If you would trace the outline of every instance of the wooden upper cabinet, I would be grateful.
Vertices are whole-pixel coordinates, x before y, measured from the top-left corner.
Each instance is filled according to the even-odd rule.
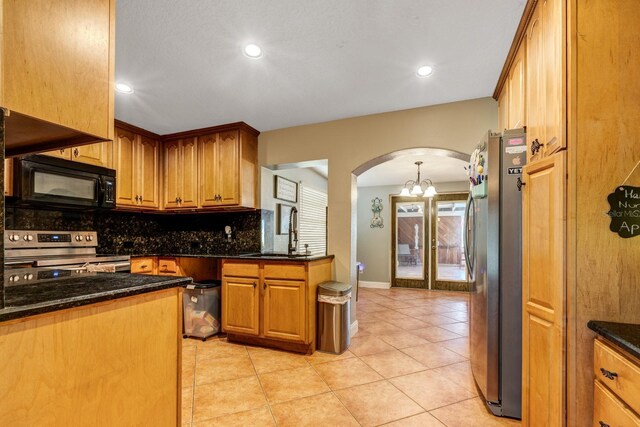
[[[241,181],[239,166],[240,143],[238,131],[230,131],[199,137],[200,151],[200,168],[201,172],[200,181],[201,192],[200,197],[200,205],[204,207],[238,205],[240,202],[239,195],[240,179]]]
[[[116,206],[120,206],[133,207],[137,205],[136,158],[136,143],[137,135],[132,132],[118,128],[115,131],[114,154],[114,167],[116,170]]]
[[[49,151],[40,153],[40,154],[67,160],[71,160],[72,156],[72,152],[73,148],[66,147],[68,148],[63,148]]]
[[[180,175],[181,171],[180,160],[180,141],[175,141],[164,144],[164,160],[163,164],[164,178],[164,208],[175,208],[179,207],[180,183]]]
[[[114,167],[116,171],[116,206],[121,207],[141,207],[155,209],[160,207],[159,198],[160,194],[159,179],[159,141],[121,128],[116,128],[113,154],[114,158]]]
[[[181,147],[181,162],[180,166],[182,170],[181,176],[182,180],[180,199],[180,207],[187,208],[194,208],[198,207],[198,189],[199,185],[198,180],[198,150],[196,137],[183,140]]]
[[[566,176],[566,152],[562,151],[539,161],[526,165],[523,169],[523,217],[522,221],[523,269],[522,293],[523,297],[523,405],[522,412],[523,426],[565,426],[564,400],[565,396],[565,335],[564,320],[566,316],[565,274],[566,256],[566,208],[565,203],[567,195]]]
[[[514,129],[526,126],[525,115],[525,78],[526,74],[525,63],[525,59],[526,39],[519,49],[514,59],[506,84],[508,88],[508,129]]]
[[[544,131],[545,121],[544,108],[544,98],[543,47],[543,23],[542,19],[541,8],[537,7],[531,19],[526,35],[526,57],[525,61],[526,69],[526,83],[525,87],[526,99],[526,118],[528,147],[527,154],[527,163],[542,157],[543,152],[542,149],[536,151],[532,154],[532,145],[537,144],[543,144],[545,140]]]
[[[509,105],[508,86],[509,85],[505,84],[498,98],[498,129],[501,133],[504,130],[509,128]]]
[[[565,89],[565,69],[564,48],[565,44],[564,35],[565,5],[563,0],[545,0],[537,8],[541,8],[543,24],[543,49],[544,59],[542,67],[544,78],[544,101],[543,106],[545,115],[544,120],[544,153],[547,155],[566,147],[566,141],[564,129]]]
[[[62,128],[38,126],[36,121],[18,120],[18,116],[25,116],[65,127],[68,137],[70,129],[98,139],[112,139],[114,95],[113,91],[115,31],[115,0],[28,0],[3,0],[2,5],[2,72],[0,82],[1,106],[12,111],[6,126],[18,126],[12,134],[15,138],[30,136],[20,126],[34,126],[46,133],[39,135],[40,141],[47,139],[47,132]],[[13,143],[9,137],[8,147]]]
[[[55,157],[67,160],[71,160],[83,163],[109,168],[113,167],[113,159],[112,155],[113,151],[113,146],[111,141],[102,142],[73,147],[68,147],[40,153],[48,156]]]
[[[75,147],[71,149],[71,159],[80,162],[108,168],[112,168],[112,154],[113,150],[112,146],[112,142],[108,141],[107,142],[103,142],[91,144]]]
[[[187,138],[165,143],[164,148],[164,207],[168,209],[183,208],[196,208],[198,205],[198,147],[196,138]]]
[[[159,158],[160,154],[160,145],[159,141],[144,136],[140,136],[138,146],[138,159],[136,166],[139,198],[138,202],[140,206],[151,208],[159,208],[160,204],[160,187],[159,183],[160,177],[160,172],[159,170],[160,162]]]

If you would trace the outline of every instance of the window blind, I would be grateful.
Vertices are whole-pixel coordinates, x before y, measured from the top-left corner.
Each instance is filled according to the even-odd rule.
[[[299,243],[298,248],[299,252],[304,252],[306,243],[308,247],[312,255],[326,255],[326,228],[327,220],[326,215],[328,203],[328,197],[326,193],[301,185],[300,198]]]

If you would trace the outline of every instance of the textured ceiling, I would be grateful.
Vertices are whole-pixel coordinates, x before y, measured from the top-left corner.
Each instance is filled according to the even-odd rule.
[[[357,186],[362,187],[392,185],[402,185],[409,180],[415,180],[417,176],[417,168],[414,162],[419,161],[425,162],[421,166],[421,179],[431,179],[434,183],[464,181],[468,180],[464,167],[468,166],[468,162],[453,158],[436,156],[428,154],[426,155],[412,155],[399,157],[380,164],[368,170],[357,177]]]
[[[117,5],[116,38],[116,80],[130,83],[136,91],[131,95],[116,94],[116,118],[161,134],[243,120],[261,131],[363,115],[488,96],[492,95],[526,0],[147,0],[118,0]],[[241,48],[250,41],[259,44],[265,53],[261,59],[249,59],[242,54]],[[426,78],[415,77],[416,68],[423,64],[433,65],[434,74]]]

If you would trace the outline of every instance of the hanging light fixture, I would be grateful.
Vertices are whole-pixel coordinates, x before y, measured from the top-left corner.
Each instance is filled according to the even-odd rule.
[[[405,183],[400,195],[404,197],[416,197],[422,195],[429,198],[435,196],[437,193],[432,181],[428,179],[421,180],[420,167],[423,162],[421,161],[416,161],[414,165],[417,165],[417,180],[410,180]],[[427,187],[423,191],[423,186]]]

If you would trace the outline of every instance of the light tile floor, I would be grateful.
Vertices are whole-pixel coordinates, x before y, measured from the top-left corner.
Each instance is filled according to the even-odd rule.
[[[494,417],[486,409],[478,394],[470,369],[468,329],[468,298],[465,294],[406,289],[377,290],[361,289],[357,305],[359,332],[352,339],[350,350],[339,356],[317,352],[309,356],[229,343],[223,338],[214,338],[205,342],[189,339],[183,340],[182,407],[182,425],[191,427],[216,426],[373,426],[379,425],[440,427],[484,426],[520,426],[518,421]]]

